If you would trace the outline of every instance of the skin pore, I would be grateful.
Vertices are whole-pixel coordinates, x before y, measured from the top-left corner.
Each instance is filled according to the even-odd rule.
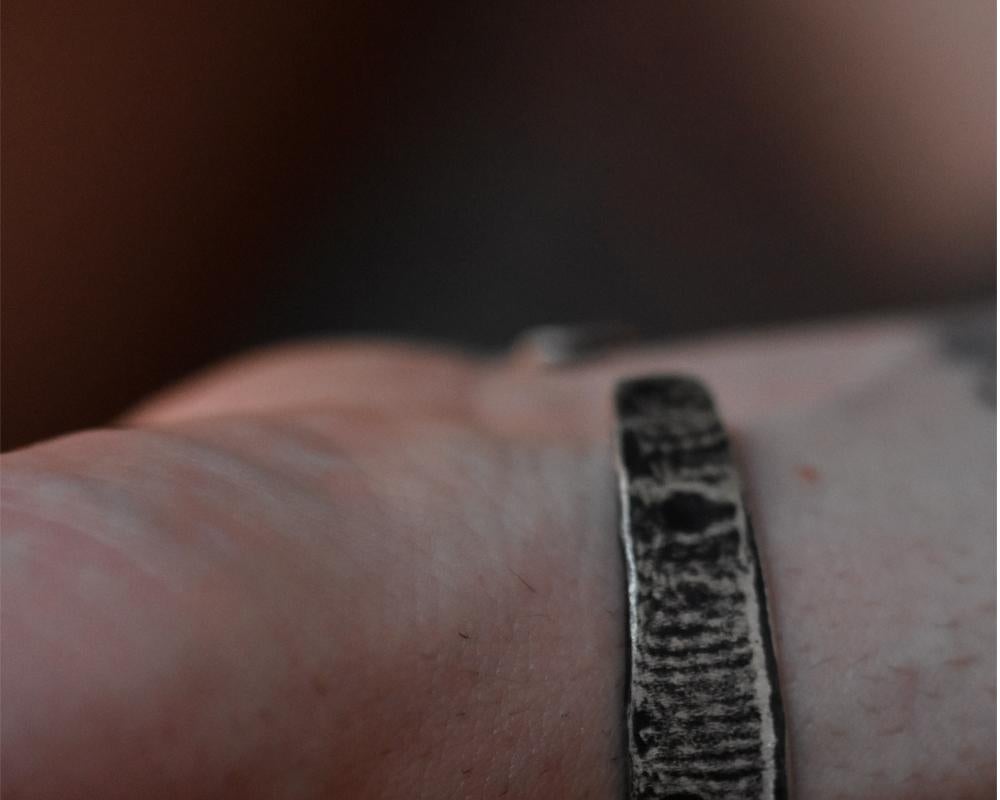
[[[196,379],[138,410],[122,428],[85,432],[12,453],[3,459],[3,797],[237,797],[616,798],[622,785],[624,594],[610,453],[610,394],[616,378],[650,372],[696,372],[713,388],[738,448],[769,584],[788,724],[795,796],[813,799],[988,798],[995,782],[995,414],[982,390],[984,358],[944,320],[901,319],[632,348],[566,369],[550,370],[409,345],[354,342],[297,345],[252,355]]]

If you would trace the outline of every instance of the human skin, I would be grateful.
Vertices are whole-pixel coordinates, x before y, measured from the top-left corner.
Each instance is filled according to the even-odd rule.
[[[2,460],[3,786],[4,798],[138,797],[615,798],[621,790],[625,613],[611,454],[610,395],[617,377],[671,370],[696,373],[712,386],[738,449],[769,585],[797,798],[988,798],[995,784],[995,415],[985,391],[989,315],[977,319],[895,319],[627,349],[566,369],[542,370],[517,359],[489,359],[403,344],[348,342],[294,345],[250,356],[198,378],[135,412],[121,428],[85,432],[15,452]]]

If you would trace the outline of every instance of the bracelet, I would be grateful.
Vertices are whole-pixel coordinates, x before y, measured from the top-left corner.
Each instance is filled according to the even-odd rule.
[[[699,382],[685,377],[669,376],[627,380],[617,387],[617,465],[621,505],[621,533],[628,583],[630,658],[626,709],[629,798],[683,800],[784,799],[788,793],[783,713],[763,575],[728,440],[708,392]]]

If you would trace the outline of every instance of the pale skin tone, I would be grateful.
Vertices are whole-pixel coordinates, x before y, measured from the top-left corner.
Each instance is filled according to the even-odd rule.
[[[797,798],[886,800],[991,797],[995,780],[995,421],[975,354],[949,352],[937,322],[904,319],[621,350],[574,368],[546,372],[516,359],[480,360],[445,350],[359,342],[303,344],[250,356],[195,379],[138,410],[122,427],[81,433],[9,454],[3,464],[3,797],[614,798],[621,789],[624,598],[610,452],[610,392],[617,377],[665,370],[697,373],[712,386],[737,443],[770,585]]]

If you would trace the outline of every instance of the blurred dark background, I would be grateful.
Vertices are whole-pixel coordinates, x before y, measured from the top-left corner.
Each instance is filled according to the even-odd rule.
[[[482,348],[499,346],[530,324],[615,319],[664,335],[972,300],[995,295],[995,4],[975,1],[875,0],[871,2],[390,4],[229,2],[183,3],[9,1],[3,5],[3,448],[108,420],[147,393],[238,349],[288,337],[356,331],[454,340]]]

